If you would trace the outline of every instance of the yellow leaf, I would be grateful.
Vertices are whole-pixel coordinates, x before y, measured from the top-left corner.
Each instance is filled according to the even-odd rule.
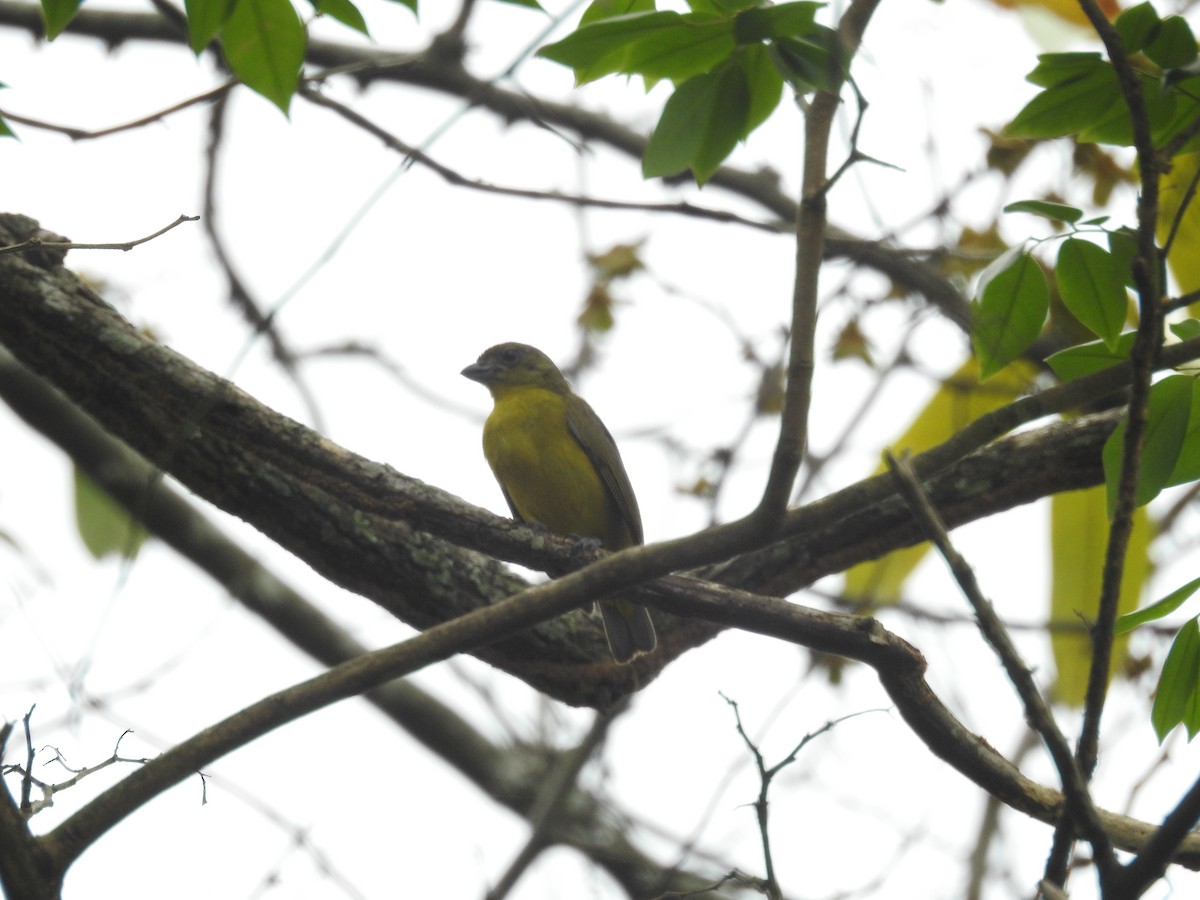
[[[1189,293],[1200,288],[1200,256],[1195,249],[1200,241],[1200,203],[1194,199],[1179,218],[1178,225],[1174,225],[1182,202],[1200,167],[1200,151],[1176,156],[1171,161],[1171,170],[1160,177],[1157,234],[1160,244],[1164,244],[1174,227],[1175,231],[1167,261],[1182,293]],[[1198,311],[1194,304],[1191,311],[1196,315]]]
[[[1016,9],[1036,7],[1044,9],[1065,21],[1090,28],[1090,22],[1079,6],[1078,0],[992,0],[997,5],[1007,9]],[[1098,0],[1099,9],[1112,21],[1120,12],[1121,8],[1117,0]]]
[[[979,417],[1005,405],[1028,391],[1036,374],[1035,366],[1023,360],[1015,361],[980,385],[978,360],[971,358],[943,383],[925,408],[901,437],[891,445],[892,452],[920,452],[941,443]],[[904,582],[928,550],[928,543],[922,543],[858,565],[847,571],[844,593],[848,599],[865,601],[873,605],[896,603],[900,598]],[[886,468],[882,463],[876,472]]]
[[[1098,487],[1054,495],[1051,499],[1051,532],[1052,576],[1050,600],[1050,620],[1053,624],[1082,627],[1095,620],[1101,590],[1104,561],[1109,532],[1105,487]],[[1079,707],[1084,701],[1091,662],[1091,641],[1086,631],[1053,630],[1051,634],[1051,646],[1057,672],[1054,694],[1057,701]],[[1120,615],[1136,609],[1150,569],[1148,549],[1154,529],[1143,506],[1135,512],[1118,605]],[[1127,653],[1128,635],[1117,638],[1114,644],[1109,678],[1121,667]]]
[[[83,543],[94,558],[99,559],[114,553],[130,558],[134,557],[147,536],[145,529],[134,521],[123,507],[79,469],[75,467],[74,474],[76,524]]]

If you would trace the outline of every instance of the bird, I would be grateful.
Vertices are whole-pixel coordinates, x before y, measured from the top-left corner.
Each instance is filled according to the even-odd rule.
[[[592,407],[572,390],[565,376],[547,355],[530,345],[507,342],[484,350],[476,362],[463,369],[462,375],[487,387],[495,403],[483,429],[483,453],[516,520],[545,527],[549,531],[597,540],[606,550],[614,551],[643,543],[643,529],[637,501],[614,439]],[[646,608],[621,599],[605,599],[598,604],[612,657],[622,665],[657,648],[656,631]]]

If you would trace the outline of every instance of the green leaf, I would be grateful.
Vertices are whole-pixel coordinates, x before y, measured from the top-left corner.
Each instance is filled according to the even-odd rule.
[[[769,44],[773,61],[787,82],[801,95],[817,90],[823,90],[835,94],[839,92],[847,74],[837,32],[825,25],[816,25],[810,33],[803,37],[776,39]]]
[[[290,0],[238,0],[223,29],[223,41],[226,57],[235,75],[247,86],[276,104],[286,114],[297,85],[306,46],[306,32]]]
[[[1200,480],[1200,391],[1193,386],[1192,401],[1186,430],[1176,463],[1167,482],[1168,486],[1176,485]]]
[[[1070,223],[1075,223],[1084,216],[1082,210],[1068,205],[1042,200],[1031,199],[1008,204],[1003,209],[1004,213],[1023,212],[1030,213],[1054,220]]]
[[[318,14],[327,16],[365,35],[369,36],[368,28],[362,13],[351,0],[310,0]]]
[[[0,117],[0,138],[7,137],[17,138],[16,134],[2,117]],[[0,89],[8,88],[7,84],[0,82]]]
[[[673,175],[690,168],[699,185],[707,181],[736,145],[746,127],[750,98],[746,74],[740,66],[730,65],[717,71],[696,76],[682,83],[667,102],[659,122],[649,140],[643,158],[643,173],[646,178]]]
[[[1197,58],[1197,44],[1196,39],[1187,21],[1179,16],[1173,15],[1162,20],[1156,32],[1143,49],[1149,58],[1164,69],[1180,68],[1189,64]]]
[[[1145,434],[1135,495],[1135,502],[1139,507],[1149,502],[1168,485],[1179,460],[1193,401],[1193,378],[1183,375],[1172,375],[1154,384],[1150,390]],[[1122,420],[1106,442],[1102,452],[1102,458],[1108,495],[1108,508],[1111,515],[1115,505],[1123,459],[1126,421]]]
[[[606,19],[638,13],[653,12],[656,7],[656,0],[593,0],[581,17],[580,26]]]
[[[1038,335],[1045,321],[1049,305],[1049,291],[1042,269],[1030,255],[1022,252],[1012,262],[993,274],[992,266],[981,277],[980,299],[973,303],[975,322],[972,331],[972,342],[981,362],[982,377],[986,379],[1023,353]],[[996,263],[1007,263],[1007,254]]]
[[[1136,234],[1128,228],[1123,228],[1106,232],[1110,252],[1117,270],[1127,287],[1136,288],[1133,277],[1132,264],[1137,255],[1138,251]]]
[[[1200,320],[1190,318],[1168,326],[1173,335],[1182,341],[1191,339],[1200,336]]]
[[[76,468],[74,472],[75,511],[78,531],[88,551],[97,559],[116,553],[132,558],[147,538],[146,530],[135,522],[127,511],[80,470]]]
[[[772,39],[801,37],[813,29],[816,11],[825,4],[813,2],[789,2],[770,6],[756,6],[738,13],[734,20],[734,35],[739,44],[755,43]]]
[[[1096,52],[1088,51],[1084,52],[1051,53],[1039,55],[1038,64],[1026,77],[1027,81],[1042,87],[1049,87],[1067,82],[1083,76],[1094,70],[1097,65],[1104,66],[1102,55]]]
[[[735,61],[742,69],[745,74],[750,97],[747,113],[747,119],[740,139],[744,139],[770,116],[779,105],[783,91],[783,80],[772,60],[768,48],[763,45],[751,45],[740,49],[735,55]]]
[[[1136,332],[1127,332],[1122,334],[1111,348],[1104,341],[1097,341],[1071,347],[1053,354],[1045,360],[1062,382],[1071,381],[1076,379],[1127,361],[1136,338]]]
[[[1149,2],[1144,2],[1122,12],[1113,23],[1127,52],[1131,54],[1142,50],[1158,28],[1160,20],[1157,12]]]
[[[405,6],[411,10],[416,15],[418,8],[418,4],[417,0],[391,0],[395,2]]]
[[[51,41],[63,31],[74,17],[83,0],[42,0],[41,7],[47,40]]]
[[[545,12],[537,0],[497,0],[497,2],[502,2],[508,4]],[[414,11],[416,6],[416,0],[411,0]]]
[[[1080,238],[1068,238],[1060,244],[1055,273],[1060,295],[1068,310],[1084,325],[1109,345],[1115,347],[1126,321],[1128,300],[1125,287],[1111,254],[1100,246]]]
[[[232,12],[235,0],[185,0],[184,7],[188,23],[189,45],[195,54],[201,53],[217,36]]]
[[[1200,627],[1193,618],[1181,628],[1173,641],[1161,672],[1151,713],[1151,720],[1160,744],[1177,724],[1186,723],[1190,741],[1197,729],[1197,688],[1200,683]]]
[[[1145,623],[1163,618],[1178,608],[1200,588],[1200,577],[1180,587],[1163,598],[1144,608],[1117,618],[1115,625],[1115,633],[1124,634]]]
[[[1059,66],[1052,66],[1044,61],[1027,79],[1033,81],[1036,74],[1043,78],[1057,78],[1023,108],[1005,129],[1007,134],[1018,137],[1035,138],[1059,137],[1082,132],[1098,123],[1106,123],[1114,114],[1128,116],[1114,69],[1097,56],[1090,54],[1061,54],[1073,58]]]
[[[731,21],[705,14],[658,11],[605,18],[582,26],[562,40],[542,47],[538,55],[574,68],[577,86],[613,73],[636,74],[654,80],[665,78],[678,82],[710,70],[728,57],[735,48]]]

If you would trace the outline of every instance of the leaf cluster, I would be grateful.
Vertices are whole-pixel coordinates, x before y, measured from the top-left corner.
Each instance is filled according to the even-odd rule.
[[[699,184],[707,181],[738,144],[765,121],[781,102],[785,82],[799,95],[821,89],[836,93],[845,77],[836,32],[814,20],[821,3],[797,0],[772,5],[758,0],[692,0],[686,13],[657,9],[655,0],[595,0],[583,15],[579,28],[566,38],[543,47],[538,55],[573,68],[577,85],[615,74],[643,77],[647,88],[665,80],[674,86],[642,158],[645,177],[672,176],[690,170]]]
[[[1131,359],[1139,332],[1130,329],[1146,316],[1162,316],[1160,296],[1147,296],[1146,285],[1166,283],[1165,259],[1175,232],[1197,215],[1192,206],[1192,190],[1177,192],[1177,208],[1158,209],[1161,242],[1148,259],[1134,230],[1109,225],[1106,217],[1087,218],[1083,209],[1047,200],[1029,200],[1009,205],[1004,211],[1044,216],[1066,229],[1040,245],[1057,244],[1052,266],[1035,257],[1027,241],[1004,253],[981,274],[974,302],[973,344],[985,378],[1029,353],[1047,325],[1053,291],[1073,318],[1097,340],[1056,352],[1044,361],[1066,382]],[[1172,161],[1200,149],[1200,73],[1196,72],[1197,41],[1188,23],[1178,15],[1162,18],[1148,2],[1123,11],[1113,26],[1130,66],[1124,71],[1097,53],[1057,53],[1043,55],[1027,80],[1042,88],[1006,128],[1009,137],[1031,139],[1070,137],[1077,142],[1130,147],[1152,143],[1157,163],[1170,172]],[[1146,398],[1144,429],[1132,503],[1143,507],[1168,487],[1200,480],[1200,394],[1193,374],[1179,371],[1151,384]],[[1185,724],[1191,737],[1200,731],[1200,626],[1194,618],[1178,634],[1163,669],[1151,719],[1161,741],[1176,725]],[[1128,425],[1124,419],[1104,446],[1103,457],[1109,517],[1114,516],[1121,487]],[[1197,579],[1143,610],[1120,618],[1119,633],[1175,611],[1200,585]],[[1169,327],[1182,340],[1200,332],[1200,322],[1191,319]],[[1129,98],[1129,81],[1136,81],[1144,109],[1136,114]],[[1156,275],[1138,284],[1134,276],[1139,267]],[[1130,290],[1139,291],[1136,305]]]
[[[197,56],[215,42],[219,43],[226,63],[238,80],[276,105],[286,113],[297,87],[308,40],[306,27],[290,0],[183,0],[189,44]],[[353,0],[308,0],[315,15],[329,17],[365,35],[369,34],[365,19]],[[42,0],[41,6],[47,39],[53,40],[66,29],[82,5],[83,0]],[[391,0],[403,4],[416,12],[416,0]],[[7,127],[0,120],[0,136],[5,135]]]

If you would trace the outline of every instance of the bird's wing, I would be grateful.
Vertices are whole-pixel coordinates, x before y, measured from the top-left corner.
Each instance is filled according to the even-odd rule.
[[[601,419],[584,400],[575,395],[569,399],[567,421],[569,430],[599,475],[607,493],[614,501],[635,545],[644,543],[642,524],[635,494],[623,464],[615,441]]]
[[[525,520],[514,503],[507,489],[501,484],[502,493],[506,502],[509,507],[514,520],[520,522],[525,522]]]

